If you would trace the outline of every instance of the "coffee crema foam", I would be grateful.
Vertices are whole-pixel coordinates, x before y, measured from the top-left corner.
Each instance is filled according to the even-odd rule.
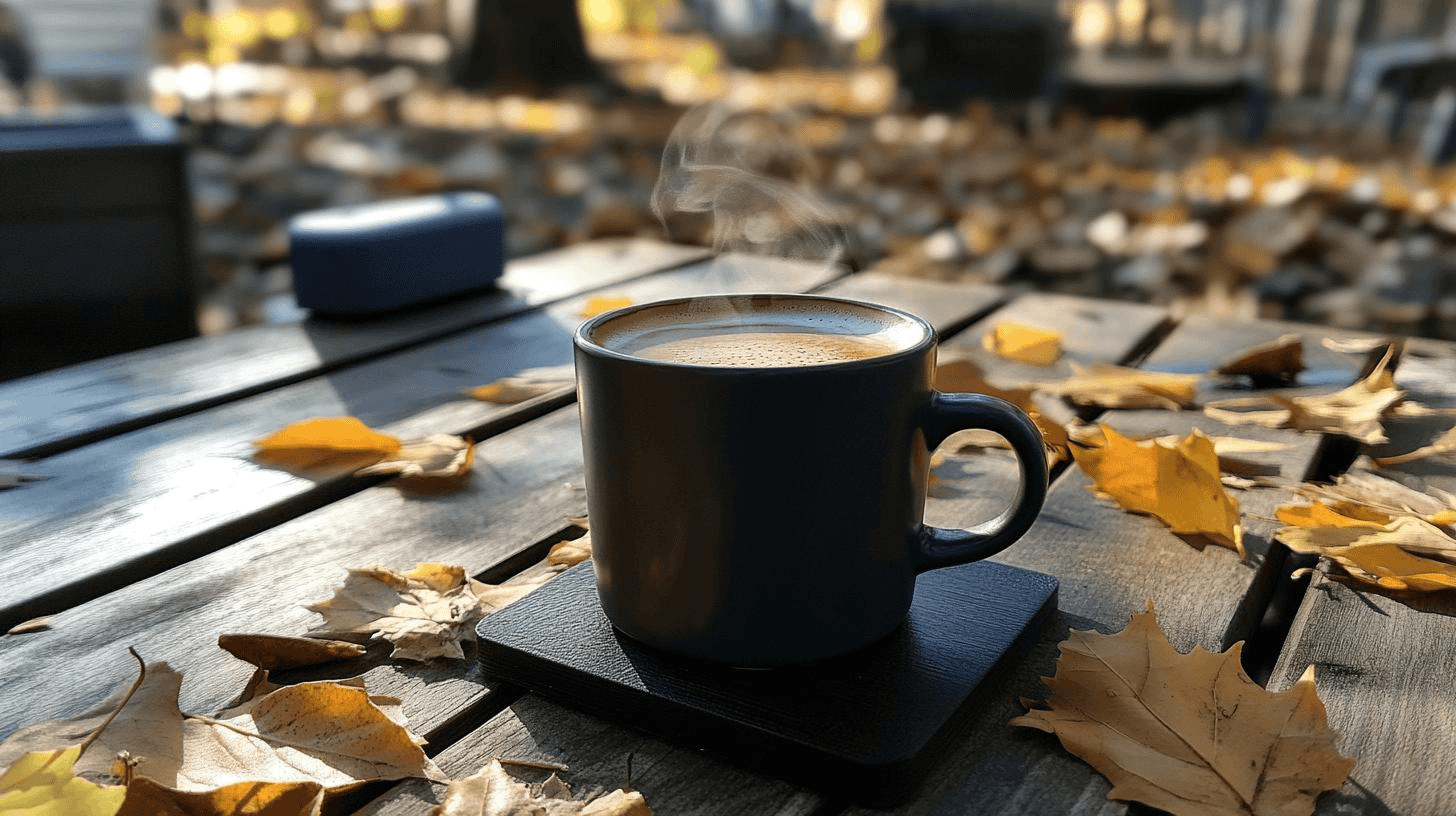
[[[742,301],[710,300],[670,304],[625,315],[597,327],[591,339],[610,350],[647,359],[697,366],[744,368],[789,368],[848,362],[891,354],[919,343],[927,335],[921,326],[898,316],[845,303],[789,299],[754,298]]]

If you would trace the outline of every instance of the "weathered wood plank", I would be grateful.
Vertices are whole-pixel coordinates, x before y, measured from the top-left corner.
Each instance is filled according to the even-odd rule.
[[[497,406],[463,397],[462,390],[532,366],[571,364],[571,333],[579,322],[583,298],[573,298],[542,311],[525,314],[465,333],[89,445],[36,463],[30,469],[53,478],[0,494],[0,539],[12,542],[0,567],[0,630],[28,618],[66,608],[266,528],[368,484],[344,475],[315,481],[252,463],[250,441],[293,421],[319,416],[350,415],[404,437],[446,432],[483,436],[540,413],[542,400],[518,406]],[[767,277],[780,287],[801,291],[824,283],[836,270],[759,258],[727,257],[624,283],[607,291],[639,300],[763,287]],[[570,387],[543,400],[546,406],[559,405],[572,398]]]
[[[1316,668],[1316,683],[1343,752],[1359,760],[1344,788],[1319,799],[1317,812],[1321,814],[1363,813],[1432,816],[1449,813],[1456,798],[1456,781],[1440,770],[1456,764],[1456,705],[1451,692],[1456,666],[1456,600],[1445,593],[1396,597],[1343,584],[1317,571],[1291,628],[1268,686],[1275,691],[1291,687],[1309,664]],[[1409,398],[1436,407],[1456,407],[1456,345],[1413,340],[1395,373],[1397,385],[1406,390]],[[1456,464],[1444,456],[1383,469],[1379,472],[1418,488],[1456,489]],[[1387,422],[1392,443],[1374,448],[1375,455],[1405,452],[1426,443],[1453,424],[1452,416]]]
[[[822,803],[819,797],[778,780],[752,773],[555,704],[529,694],[437,756],[435,761],[454,779],[475,773],[493,756],[553,762],[567,765],[570,770],[562,775],[579,799],[622,786],[626,781],[629,759],[632,786],[641,792],[655,813],[736,816],[740,814],[813,814]],[[420,780],[403,783],[358,812],[363,816],[412,816],[439,802],[444,787]],[[521,778],[539,782],[546,774],[525,772]]]
[[[1316,812],[1328,816],[1351,813],[1414,816],[1446,816],[1456,800],[1456,779],[1444,771],[1456,765],[1456,704],[1451,693],[1456,666],[1456,602],[1444,594],[1398,599],[1349,587],[1316,574],[1294,623],[1268,687],[1277,691],[1291,687],[1309,664],[1315,667],[1317,687],[1342,752],[1359,760],[1345,786],[1318,799]]]
[[[510,262],[497,291],[380,320],[353,322],[310,320],[294,325],[259,327],[210,338],[199,338],[116,356],[0,384],[0,457],[29,457],[46,455],[304,378],[496,320],[582,292],[616,285],[637,277],[701,259],[709,253],[701,248],[638,240],[589,243]]]
[[[954,283],[906,278],[870,272],[843,277],[820,290],[823,294],[876,303],[900,309],[922,317],[932,324],[942,336],[949,336],[1003,302],[1007,296],[1004,290],[994,287],[970,283]]]
[[[1104,800],[1110,786],[1088,766],[1063,751],[1054,737],[1005,725],[1022,710],[1017,698],[1044,695],[1037,678],[1053,673],[1058,643],[1070,628],[1116,632],[1151,600],[1172,643],[1184,651],[1196,644],[1219,651],[1253,630],[1276,576],[1267,565],[1273,526],[1267,519],[1284,497],[1273,490],[1239,492],[1250,563],[1241,563],[1236,553],[1213,545],[1198,551],[1153,519],[1129,514],[1089,492],[1090,479],[1073,466],[1053,486],[1045,511],[1028,536],[995,559],[1054,575],[1061,581],[1059,606],[1063,624],[1051,628],[1029,655],[1003,668],[1005,681],[989,686],[983,713],[977,713],[920,798],[895,813],[924,814],[952,811],[983,813],[1122,813],[1127,806]],[[1011,500],[1016,474],[1008,453],[990,451],[953,460],[957,472],[939,472],[949,488],[927,502],[927,519],[952,527],[983,521]],[[1319,437],[1257,428],[1230,429],[1194,412],[1115,411],[1098,418],[1127,434],[1182,434],[1195,425],[1209,433],[1285,442],[1290,448],[1254,457],[1288,479],[1303,478],[1314,458]],[[1161,344],[1144,361],[1156,369],[1168,358],[1196,362],[1200,371],[1232,350],[1208,341],[1185,348],[1181,342],[1168,353]],[[1219,342],[1244,345],[1249,333],[1235,331]],[[1180,325],[1164,342],[1179,337]]]

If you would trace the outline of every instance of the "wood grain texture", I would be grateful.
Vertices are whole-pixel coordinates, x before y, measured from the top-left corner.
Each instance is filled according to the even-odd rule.
[[[136,668],[125,648],[133,645],[147,660],[166,660],[187,675],[182,694],[183,710],[210,713],[236,693],[252,669],[214,645],[220,632],[302,633],[319,619],[302,605],[329,597],[343,579],[347,567],[377,564],[406,569],[426,560],[460,564],[477,576],[568,527],[567,518],[585,513],[585,498],[580,483],[580,435],[574,405],[485,441],[477,447],[477,469],[461,491],[437,496],[411,496],[384,486],[367,489],[273,529],[54,616],[50,629],[29,635],[0,637],[0,660],[9,668],[0,679],[0,735],[32,722],[76,713],[130,680]],[[404,708],[412,720],[434,720],[425,703],[408,698]],[[404,672],[432,668],[404,665]]]
[[[641,792],[655,813],[689,816],[737,816],[741,815],[806,816],[820,812],[821,798],[776,779],[747,771],[528,694],[480,728],[456,742],[436,757],[437,764],[454,779],[473,774],[493,756],[567,764],[570,770],[562,775],[579,799],[625,785],[630,757],[632,786]],[[399,785],[358,812],[363,816],[416,816],[440,801],[444,788],[424,781],[410,781]],[[520,777],[532,782],[544,779],[545,773],[524,771]]]
[[[258,327],[209,338],[199,338],[116,356],[0,384],[0,457],[29,457],[46,455],[323,372],[519,313],[559,299],[701,259],[709,253],[701,248],[635,240],[588,243],[508,263],[496,291],[379,320],[352,322],[309,320],[292,325]]]
[[[1316,684],[1343,752],[1359,761],[1344,788],[1320,798],[1316,812],[1330,816],[1349,813],[1436,816],[1451,813],[1456,797],[1456,782],[1444,770],[1456,765],[1456,698],[1452,694],[1456,665],[1456,602],[1449,592],[1393,595],[1341,583],[1317,571],[1293,623],[1269,685],[1274,691],[1291,687],[1309,664],[1316,668]],[[1413,399],[1434,407],[1456,408],[1456,346],[1423,340],[1411,343],[1396,372],[1396,383]],[[1381,469],[1379,473],[1420,489],[1456,490],[1456,465],[1448,456]],[[1392,442],[1372,449],[1374,456],[1401,452],[1426,444],[1456,420],[1449,416],[1399,420],[1386,424]]]
[[[1290,688],[1309,664],[1315,666],[1317,690],[1326,707],[1341,753],[1358,758],[1356,767],[1343,788],[1319,798],[1316,812],[1325,816],[1352,814],[1399,814],[1403,816],[1448,816],[1456,799],[1456,780],[1447,770],[1456,765],[1456,701],[1451,694],[1456,670],[1456,604],[1448,593],[1400,599],[1352,588],[1317,574],[1304,598],[1268,687],[1276,691]]]
[[[954,333],[1007,299],[1007,292],[996,287],[970,283],[954,283],[897,277],[871,271],[847,276],[831,283],[819,291],[824,294],[885,305],[915,314],[930,322],[943,337]]]
[[[350,415],[404,437],[441,433],[471,434],[477,439],[572,399],[571,389],[523,405],[501,406],[468,399],[462,391],[533,366],[570,365],[572,332],[579,321],[584,298],[577,297],[548,308],[146,428],[51,457],[29,468],[50,479],[0,494],[0,539],[13,542],[0,566],[0,628],[70,606],[261,530],[369,484],[342,473],[311,480],[251,462],[251,441],[291,422],[318,416]],[[754,258],[727,257],[620,284],[607,291],[639,301],[761,286],[756,279],[771,275],[780,286],[802,291],[823,283],[835,270]]]

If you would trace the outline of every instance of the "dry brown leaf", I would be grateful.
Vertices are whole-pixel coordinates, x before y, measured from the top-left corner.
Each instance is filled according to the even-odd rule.
[[[592,296],[586,301],[580,312],[580,318],[589,318],[617,309],[633,305],[633,301],[630,297],[622,296]]]
[[[592,549],[590,532],[581,537],[573,540],[562,541],[552,546],[547,555],[546,560],[551,567],[559,570],[571,567],[592,557]]]
[[[1377,529],[1360,526],[1285,527],[1278,531],[1277,538],[1294,552],[1323,556],[1339,565],[1356,581],[1392,590],[1435,591],[1456,588],[1456,542],[1445,531],[1418,518],[1400,517]]]
[[[1085,369],[1073,364],[1073,376],[1060,381],[1037,383],[1030,385],[1038,392],[1063,397],[1078,405],[1108,408],[1137,409],[1165,409],[1176,410],[1193,405],[1196,395],[1196,387],[1201,376],[1147,371],[1099,363]]]
[[[937,366],[934,383],[936,389],[944,393],[979,393],[1003,399],[1024,411],[1040,429],[1049,452],[1049,466],[1069,457],[1067,431],[1060,423],[1045,416],[1032,397],[1032,388],[1000,388],[987,381],[979,365],[972,360],[963,358],[944,361]],[[959,432],[966,435],[954,435],[943,444],[952,444],[951,450],[959,450],[969,446],[981,447],[1004,446],[1004,441],[987,443],[987,437],[969,432]],[[958,436],[959,442],[951,443]]]
[[[1216,401],[1205,406],[1205,414],[1227,424],[1253,424],[1269,427],[1342,434],[1372,445],[1387,440],[1382,423],[1383,416],[1404,398],[1404,392],[1396,388],[1389,366],[1397,350],[1392,346],[1370,374],[1348,387],[1329,395],[1288,397],[1276,394]]]
[[[509,583],[494,585],[472,580],[471,584],[474,592],[487,613],[493,613],[518,600],[548,582],[554,575],[550,573],[515,580]]]
[[[125,800],[117,816],[319,816],[326,790],[315,782],[284,783],[241,782],[208,792],[182,792],[171,789],[145,778],[138,778],[127,786]]]
[[[356,471],[357,475],[396,474],[413,488],[453,489],[460,486],[471,471],[475,452],[473,440],[467,437],[440,434],[404,442],[396,453],[377,463]]]
[[[1197,429],[1172,446],[1154,440],[1138,442],[1123,436],[1110,428],[1102,426],[1105,444],[1089,444],[1085,440],[1072,448],[1076,462],[1092,479],[1097,490],[1128,510],[1153,516],[1164,522],[1176,534],[1201,536],[1244,555],[1238,502],[1224,488],[1220,479],[1219,463],[1212,442]]]
[[[1364,470],[1352,470],[1337,477],[1333,484],[1302,483],[1294,486],[1293,491],[1340,515],[1369,522],[1376,526],[1384,525],[1396,516],[1416,516],[1440,525],[1456,521],[1451,515],[1456,506],[1456,496],[1437,489],[1419,491],[1398,482]],[[1279,509],[1279,513],[1298,508],[1288,505]],[[1281,516],[1289,525],[1301,523]]]
[[[402,444],[398,438],[372,430],[354,416],[312,419],[291,424],[273,434],[255,441],[255,458],[266,463],[294,470],[311,470],[323,468],[343,468],[354,469],[372,464],[398,452]]]
[[[489,609],[476,594],[477,582],[470,580],[463,567],[428,562],[402,573],[383,566],[350,569],[344,584],[329,600],[311,604],[307,608],[324,616],[324,623],[310,634],[329,637],[366,635],[390,641],[394,647],[393,656],[422,662],[436,657],[464,658],[461,640],[474,640],[474,625]]]
[[[182,760],[173,789],[188,792],[206,792],[243,782],[297,783],[314,781],[331,791],[346,790],[368,781],[397,779],[416,776],[443,782],[444,776],[422,752],[423,740],[409,731],[397,711],[386,711],[361,686],[327,682],[309,682],[283,687],[220,714],[218,718],[188,717],[183,724]],[[397,701],[382,698],[386,703],[397,705]]]
[[[226,633],[218,636],[218,646],[239,659],[263,669],[289,669],[349,659],[363,655],[366,650],[357,644],[333,640],[261,634],[248,634]]]
[[[5,633],[8,635],[16,635],[29,634],[49,630],[55,618],[51,616],[41,616],[24,621],[13,626]]]
[[[1257,386],[1274,385],[1293,382],[1297,374],[1304,370],[1301,335],[1288,334],[1268,343],[1261,344],[1246,350],[1225,361],[1215,368],[1215,373],[1226,376],[1248,376]]]
[[[574,385],[574,366],[567,365],[523,370],[516,374],[473,389],[468,392],[475,399],[498,404],[513,404]]]
[[[1005,358],[1032,365],[1051,366],[1061,357],[1062,332],[1002,321],[995,324],[983,338],[983,346],[989,351]]]
[[[114,758],[123,751],[138,759],[135,769],[137,773],[166,782],[174,781],[180,764],[183,715],[177,703],[182,677],[165,662],[147,664],[139,686],[121,689],[91,709],[67,720],[42,722],[18,730],[0,744],[0,767],[9,764],[25,753],[52,749],[57,746],[81,742],[93,734],[126,702],[114,720],[101,731],[76,765],[75,772],[93,780],[108,781],[121,776],[114,766]]]
[[[441,804],[431,811],[432,816],[652,816],[652,811],[640,792],[618,789],[588,802],[574,801],[569,787],[554,774],[540,785],[531,785],[517,780],[507,774],[499,761],[492,758],[477,774],[450,783]]]
[[[1288,692],[1269,693],[1250,680],[1240,666],[1241,643],[1219,655],[1197,648],[1185,655],[1175,651],[1161,631],[1151,610],[1133,616],[1127,627],[1115,636],[1074,630],[1062,644],[1055,677],[1044,679],[1050,692],[1047,707],[1013,719],[1012,724],[1054,733],[1067,750],[1087,762],[1114,783],[1108,798],[1136,801],[1175,813],[1241,816],[1292,816],[1312,813],[1317,794],[1340,787],[1356,762],[1339,754],[1314,684],[1312,666]]]

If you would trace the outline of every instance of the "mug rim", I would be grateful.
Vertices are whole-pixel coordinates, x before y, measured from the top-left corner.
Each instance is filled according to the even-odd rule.
[[[875,366],[899,361],[922,354],[938,342],[936,328],[923,318],[904,310],[881,304],[848,298],[816,294],[761,292],[757,293],[729,293],[678,297],[628,305],[591,317],[580,324],[572,335],[577,349],[594,355],[631,363],[704,372],[795,372]],[[835,303],[881,312],[915,325],[923,332],[921,338],[912,344],[892,352],[872,357],[803,365],[781,366],[735,366],[709,365],[647,358],[611,349],[593,339],[592,334],[604,324],[642,310],[699,302],[744,300],[756,298]]]

